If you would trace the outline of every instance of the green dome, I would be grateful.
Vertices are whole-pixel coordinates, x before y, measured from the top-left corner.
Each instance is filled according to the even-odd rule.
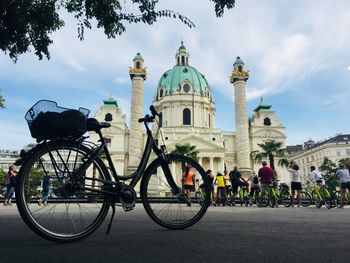
[[[144,61],[144,60],[140,53],[138,51],[137,54],[134,58],[133,61],[137,60]]]
[[[235,61],[233,65],[239,64],[243,64],[244,66],[244,63],[242,59],[238,56]]]
[[[179,91],[180,87],[182,87],[185,83],[189,83],[192,87],[191,94],[194,93],[199,94],[202,96],[206,96],[206,90],[210,89],[209,85],[203,74],[202,74],[193,67],[188,65],[176,65],[171,69],[165,72],[162,76],[159,81],[157,90],[157,94],[159,94],[160,89],[164,90],[161,92],[166,95],[172,94]],[[158,96],[157,97],[158,100]]]

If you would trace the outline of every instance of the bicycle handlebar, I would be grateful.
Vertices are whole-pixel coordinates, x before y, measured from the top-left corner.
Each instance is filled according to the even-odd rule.
[[[152,114],[152,116],[148,115],[148,114],[143,118],[138,119],[139,124],[140,123],[145,122],[153,122],[156,116],[160,117],[160,114],[158,113],[153,105],[151,105],[150,108],[149,108]]]

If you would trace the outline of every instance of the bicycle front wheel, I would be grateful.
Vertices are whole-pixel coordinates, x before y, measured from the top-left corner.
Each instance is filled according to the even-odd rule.
[[[105,187],[102,181],[94,180],[99,179],[110,180],[109,174],[101,159],[97,158],[87,169],[83,175],[77,175],[75,172],[88,158],[91,153],[90,149],[79,143],[71,141],[54,141],[38,145],[29,152],[20,169],[17,178],[16,197],[16,201],[19,212],[26,224],[36,233],[42,237],[55,242],[71,242],[82,238],[92,233],[100,225],[107,214],[109,206],[103,193]],[[50,178],[49,189],[43,179],[47,174]]]
[[[330,192],[326,189],[323,189],[322,192],[322,197],[324,201],[325,205],[328,209],[330,209],[335,206],[335,200],[332,196]]]
[[[204,215],[210,203],[210,197],[209,182],[206,174],[202,167],[194,160],[184,156],[173,155],[169,155],[169,169],[175,183],[180,190],[180,193],[175,193],[169,183],[162,168],[162,160],[158,158],[150,164],[144,174],[141,184],[140,192],[143,204],[146,211],[150,218],[158,224],[164,227],[172,229],[181,229],[189,227],[199,221]],[[182,188],[182,179],[185,167],[190,167],[190,171],[194,174],[196,180],[203,180],[203,197],[199,203],[193,195],[199,189],[188,189],[185,191],[190,191],[188,196]],[[193,188],[197,188],[196,183]]]

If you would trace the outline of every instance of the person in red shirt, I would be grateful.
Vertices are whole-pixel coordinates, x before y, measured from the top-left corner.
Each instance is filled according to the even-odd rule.
[[[267,165],[266,161],[263,161],[262,163],[262,167],[260,168],[258,172],[258,176],[260,179],[261,188],[260,203],[262,203],[265,195],[266,190],[266,186],[271,186],[274,174],[274,172],[272,168],[268,166]]]

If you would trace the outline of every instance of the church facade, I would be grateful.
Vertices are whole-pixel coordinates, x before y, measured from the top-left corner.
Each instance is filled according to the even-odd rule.
[[[249,72],[245,70],[243,62],[238,56],[234,63],[229,85],[234,89],[234,105],[228,110],[232,112],[232,117],[231,121],[235,123],[236,131],[232,132],[222,131],[215,126],[216,108],[211,88],[205,76],[189,64],[189,54],[182,42],[176,53],[174,67],[164,72],[160,78],[153,99],[153,104],[158,112],[162,112],[162,120],[160,121],[162,137],[156,138],[161,142],[162,138],[169,152],[173,150],[176,144],[187,144],[194,145],[199,152],[197,157],[199,162],[205,170],[210,169],[216,172],[223,171],[225,166],[231,171],[236,164],[246,177],[253,171],[257,172],[261,164],[252,162],[250,152],[257,150],[261,150],[258,144],[271,140],[282,142],[285,148],[285,128],[269,105],[265,105],[261,102],[250,117],[248,117],[246,102],[246,84],[249,77]],[[126,174],[135,170],[142,154],[146,136],[142,126],[137,120],[144,116],[143,108],[143,88],[147,75],[143,57],[138,53],[133,60],[133,65],[129,69],[132,91],[130,118],[130,126],[127,125],[125,115],[115,99],[111,98],[104,101],[95,117],[100,121],[107,121],[111,124],[110,128],[103,130],[106,139],[115,165],[119,174]],[[289,175],[285,168],[276,167],[280,181],[289,182]],[[96,136],[91,134],[91,141],[97,140]],[[156,131],[158,127],[155,123],[152,130]],[[233,114],[233,107],[235,107],[235,114]]]

